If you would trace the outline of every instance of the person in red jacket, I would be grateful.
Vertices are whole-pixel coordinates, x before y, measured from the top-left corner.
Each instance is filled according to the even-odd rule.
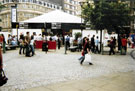
[[[1,47],[1,43],[0,45],[0,78],[2,74],[3,63],[2,56]]]
[[[125,36],[125,34],[121,40],[122,45],[122,49],[124,49],[126,55],[127,47],[127,40]]]

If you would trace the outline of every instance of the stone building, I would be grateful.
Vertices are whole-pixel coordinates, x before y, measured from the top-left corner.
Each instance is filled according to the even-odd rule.
[[[14,7],[16,3],[17,4],[17,18],[16,20],[17,22],[26,20],[40,15],[47,12],[51,11],[55,9],[57,9],[61,10],[62,8],[61,4],[57,3],[54,3],[49,0],[18,0],[18,2],[17,3],[13,2],[13,0],[0,0],[1,3],[7,7],[1,10],[3,11],[0,11],[0,17],[2,20],[2,22],[0,22],[0,26],[2,26],[2,31],[11,31],[11,8],[13,5]]]

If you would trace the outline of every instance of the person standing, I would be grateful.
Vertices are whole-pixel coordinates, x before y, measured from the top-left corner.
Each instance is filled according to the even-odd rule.
[[[96,48],[95,53],[98,53],[96,52],[100,53],[98,46],[99,46],[99,42],[98,35],[95,41],[95,46]]]
[[[22,34],[20,34],[19,44],[20,46],[19,54],[21,54],[22,52],[21,52],[23,48],[23,53],[24,54],[25,48],[25,44],[24,35]]]
[[[114,36],[113,40],[114,48],[115,53],[116,51],[116,38]]]
[[[61,45],[61,40],[59,36],[58,35],[58,40],[57,38],[58,44],[58,49],[60,49]]]
[[[124,34],[122,40],[121,38],[122,45],[122,49],[124,49],[124,53],[126,56],[127,46],[127,40]]]
[[[0,78],[2,75],[3,63],[2,55],[1,48],[2,44],[0,44]]]
[[[3,48],[3,53],[7,52],[6,51],[6,45],[5,36],[2,34],[1,34],[3,38],[3,44],[2,42],[3,46],[2,44]]]
[[[114,43],[113,38],[112,36],[109,44],[110,49],[109,54],[110,56],[112,52],[114,54],[115,54],[114,49]]]
[[[32,34],[30,42],[30,47],[31,51],[29,52],[32,52],[32,56],[34,56],[35,52],[34,49],[35,51],[34,46],[35,42],[34,41],[34,36]]]
[[[26,46],[26,55],[24,56],[29,57],[30,57],[30,37],[29,32],[26,32],[25,40]]]
[[[93,37],[91,39],[91,49],[94,54],[95,51],[95,38],[94,40],[95,36],[94,34]]]
[[[66,51],[70,46],[70,38],[67,34],[66,41]]]
[[[78,48],[80,52],[82,49],[82,38],[80,36],[77,41],[78,41]]]
[[[8,39],[7,42],[10,46],[12,38],[12,37],[9,33],[8,35]]]
[[[43,51],[45,51],[47,54],[48,50],[48,41],[46,39],[44,42],[43,40],[43,44],[42,46],[43,48],[42,47]]]

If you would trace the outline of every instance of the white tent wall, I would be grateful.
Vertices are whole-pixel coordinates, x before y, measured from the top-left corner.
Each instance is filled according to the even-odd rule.
[[[84,37],[88,37],[89,34],[91,38],[93,35],[98,36],[99,36],[100,39],[100,31],[96,32],[96,30],[84,30],[83,29],[82,34],[83,39]],[[74,34],[78,32],[82,33],[81,32],[81,30],[74,29],[72,32],[73,39],[74,37],[75,39],[75,35]]]
[[[18,29],[18,39],[21,33],[24,34],[25,37],[27,31],[28,32],[30,33],[30,37],[33,33],[34,32],[36,32],[36,35],[42,34],[42,33],[41,29]],[[12,35],[17,35],[17,30],[15,29],[12,30]]]
[[[98,35],[100,41],[100,31],[92,30],[83,30],[82,33],[82,38],[87,37],[89,36],[87,35],[90,35],[90,39],[94,34],[95,36],[95,40]],[[107,40],[111,39],[110,38],[110,35],[109,34],[104,31],[106,30],[103,30],[102,33],[102,42],[104,45],[105,47],[107,44]],[[75,39],[75,35],[74,34],[78,32],[81,32],[81,30],[77,30],[75,28],[72,32],[73,39],[74,37]],[[108,39],[104,38],[107,37],[108,37]]]

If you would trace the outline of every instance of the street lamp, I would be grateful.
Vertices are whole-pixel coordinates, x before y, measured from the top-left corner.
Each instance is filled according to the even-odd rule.
[[[81,27],[80,25],[81,29],[81,36],[82,34],[82,30],[83,32],[82,25],[82,8],[85,2],[79,2],[79,3],[81,7]]]
[[[16,0],[12,0],[12,1],[14,4],[14,6],[11,6],[11,25],[13,22],[17,22],[17,3],[20,1]],[[16,25],[17,37],[17,44],[18,42],[18,25]],[[13,30],[12,31],[13,33]]]

